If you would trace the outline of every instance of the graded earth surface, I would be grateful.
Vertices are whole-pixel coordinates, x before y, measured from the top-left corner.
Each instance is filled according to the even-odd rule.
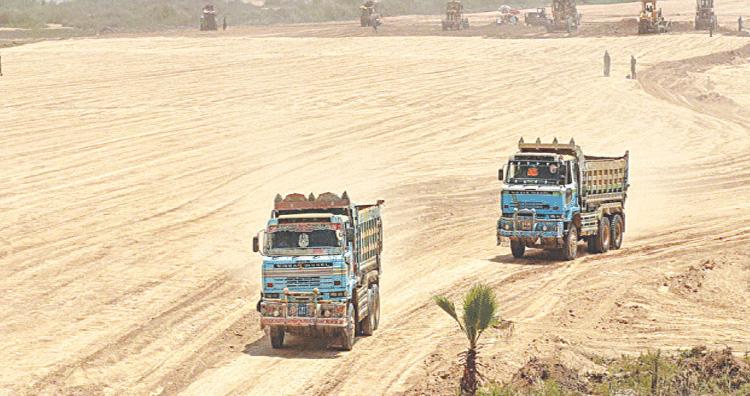
[[[512,337],[488,330],[480,354],[489,375],[505,379],[533,355],[559,354],[583,371],[598,369],[587,357],[704,345],[750,351],[750,137],[750,38],[730,34],[744,2],[735,0],[716,8],[727,31],[713,35],[688,30],[644,37],[595,27],[637,16],[639,4],[580,7],[585,23],[578,37],[530,33],[534,38],[501,38],[419,33],[439,29],[439,17],[387,17],[377,36],[356,21],[234,29],[213,33],[184,32],[48,41],[4,49],[0,94],[0,395],[292,395],[441,393],[439,372],[449,377],[466,342],[453,321],[430,301],[438,293],[457,299],[475,282],[486,281],[497,290],[502,316],[516,323]],[[286,348],[275,351],[259,326],[260,256],[252,252],[251,239],[265,224],[276,193],[345,191],[359,204],[384,199],[384,271],[381,283],[382,319],[376,335],[359,339],[350,353],[304,337],[289,337]],[[601,255],[587,254],[581,243],[579,259],[565,263],[556,252],[529,251],[525,259],[513,259],[508,248],[496,247],[495,224],[500,212],[498,171],[521,138],[575,140],[587,154],[619,156],[630,150],[630,181],[624,248]],[[664,1],[663,8],[685,23],[692,21],[693,1]],[[612,54],[612,78],[601,77],[604,50]],[[491,14],[472,20],[472,29],[490,31]],[[630,56],[637,56],[639,80],[628,80]]]

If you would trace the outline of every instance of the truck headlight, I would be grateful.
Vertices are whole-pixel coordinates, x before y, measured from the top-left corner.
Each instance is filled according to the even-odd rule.
[[[541,229],[543,230],[541,231],[547,231],[548,229],[547,225],[543,225]]]
[[[278,310],[275,310],[273,313],[274,316],[278,317],[280,313],[279,312]]]
[[[510,225],[506,223],[504,226],[505,231],[506,230],[510,230]]]

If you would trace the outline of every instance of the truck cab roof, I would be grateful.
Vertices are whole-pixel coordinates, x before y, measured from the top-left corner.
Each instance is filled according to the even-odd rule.
[[[543,161],[560,161],[575,160],[576,157],[568,154],[551,153],[537,152],[523,152],[519,153],[516,153],[510,160]]]
[[[309,220],[328,221],[339,220],[344,221],[348,220],[348,216],[337,215],[330,213],[299,213],[295,214],[287,214],[279,215],[278,218],[281,223],[284,220]]]

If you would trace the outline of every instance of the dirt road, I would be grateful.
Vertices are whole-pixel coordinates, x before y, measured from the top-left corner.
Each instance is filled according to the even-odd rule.
[[[505,374],[535,351],[614,353],[705,344],[750,349],[748,246],[750,184],[747,101],[732,81],[747,77],[746,56],[704,71],[686,66],[686,78],[663,64],[735,49],[747,43],[745,38],[686,34],[643,37],[497,40],[474,37],[258,38],[238,34],[219,36],[82,39],[41,43],[3,50],[4,76],[0,81],[0,164],[0,394],[157,395],[378,394],[430,389],[435,371],[448,369],[462,345],[452,322],[429,301],[438,292],[456,296],[477,279],[496,285],[505,317],[516,320],[516,335],[508,341],[490,333],[484,354],[505,359],[489,361],[490,369]],[[259,329],[255,304],[259,296],[260,257],[251,253],[251,237],[263,226],[276,192],[318,192],[347,190],[356,202],[385,199],[386,236],[381,329],[372,337],[359,339],[352,352],[332,351],[303,338],[292,338],[287,349],[275,351]],[[500,210],[496,170],[513,150],[519,137],[574,139],[588,152],[612,156],[631,150],[632,181],[624,250],[562,262],[550,253],[532,253],[529,260],[514,260],[507,249],[495,247],[494,224]],[[645,80],[657,87],[645,90],[640,82],[625,80],[630,54],[636,54]],[[601,78],[601,56],[606,48],[613,57],[613,78]],[[702,92],[705,74],[717,81],[714,92]]]

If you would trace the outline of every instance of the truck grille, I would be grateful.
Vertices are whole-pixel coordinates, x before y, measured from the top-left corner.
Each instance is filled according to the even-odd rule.
[[[533,219],[530,217],[524,216],[522,217],[518,217],[518,222],[519,228],[523,231],[531,231],[533,228]]]
[[[287,287],[320,287],[320,277],[286,277],[285,280]]]
[[[536,210],[545,209],[549,209],[549,204],[547,204],[540,202],[519,202],[518,204],[518,208],[521,209],[538,209]]]

